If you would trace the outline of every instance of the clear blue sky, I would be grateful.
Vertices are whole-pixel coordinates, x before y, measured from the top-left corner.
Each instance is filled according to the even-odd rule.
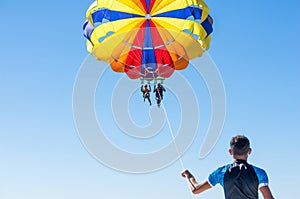
[[[178,162],[169,167],[154,173],[142,175],[134,175],[119,173],[104,166],[91,157],[81,144],[73,121],[72,108],[72,94],[75,78],[81,64],[87,55],[84,39],[82,35],[82,24],[85,19],[85,11],[93,1],[17,1],[0,0],[0,20],[1,24],[0,41],[1,58],[0,69],[0,158],[0,198],[7,199],[27,198],[32,199],[77,199],[86,198],[90,199],[103,198],[109,199],[126,198],[136,199],[169,198],[192,198],[184,180],[180,178],[181,167]],[[249,161],[266,169],[269,175],[271,188],[276,198],[295,198],[299,196],[298,180],[300,176],[297,168],[300,163],[299,151],[300,129],[299,121],[300,115],[300,52],[299,1],[277,2],[269,0],[261,1],[247,1],[233,0],[229,1],[207,0],[214,22],[213,39],[209,53],[217,65],[224,81],[227,98],[227,116],[223,132],[216,146],[207,158],[203,160],[198,159],[199,146],[204,137],[200,132],[192,146],[183,157],[184,164],[193,171],[198,179],[203,179],[218,166],[232,161],[227,152],[229,139],[237,133],[245,134],[251,139],[253,151]],[[223,198],[222,191],[219,186],[196,198]],[[209,108],[203,106],[203,124],[209,120]],[[209,103],[209,99],[203,99],[203,104]],[[111,71],[110,76],[115,77]]]

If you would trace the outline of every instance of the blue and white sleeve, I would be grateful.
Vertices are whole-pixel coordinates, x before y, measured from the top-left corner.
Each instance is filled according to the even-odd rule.
[[[259,183],[259,188],[260,188],[264,186],[268,186],[269,184],[269,182],[267,174],[264,170],[257,167],[253,167],[257,175]]]
[[[221,167],[217,169],[209,175],[208,180],[208,181],[211,186],[216,186],[214,185],[221,184],[223,186],[224,173],[226,172],[226,166],[222,166],[224,167]]]

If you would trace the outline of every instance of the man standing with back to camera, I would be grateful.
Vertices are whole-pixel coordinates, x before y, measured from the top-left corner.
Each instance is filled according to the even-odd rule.
[[[182,171],[182,176],[189,180],[191,189],[194,194],[198,194],[218,184],[221,184],[224,190],[225,196],[226,199],[258,199],[258,190],[260,190],[264,198],[265,199],[274,199],[268,185],[268,177],[265,171],[262,169],[252,165],[247,162],[248,157],[251,153],[250,143],[247,137],[241,135],[237,135],[231,139],[229,152],[232,157],[233,155],[234,163],[223,166],[217,169],[209,175],[208,179],[202,182],[203,183],[198,183],[192,174],[188,170]]]

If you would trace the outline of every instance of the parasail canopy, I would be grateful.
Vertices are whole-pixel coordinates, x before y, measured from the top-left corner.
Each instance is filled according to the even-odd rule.
[[[189,60],[201,56],[204,51],[208,50],[210,45],[213,21],[209,14],[209,10],[206,4],[200,0],[102,0],[98,0],[91,5],[86,14],[87,20],[83,25],[84,35],[87,39],[87,48],[89,52],[99,60],[108,62],[113,70],[117,72],[125,72],[131,79],[142,78],[169,78],[175,70],[181,70],[186,68],[189,64]]]

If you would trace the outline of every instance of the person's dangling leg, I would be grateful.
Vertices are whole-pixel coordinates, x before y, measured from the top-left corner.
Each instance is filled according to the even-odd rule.
[[[150,97],[147,97],[149,102],[150,106],[152,105]]]

